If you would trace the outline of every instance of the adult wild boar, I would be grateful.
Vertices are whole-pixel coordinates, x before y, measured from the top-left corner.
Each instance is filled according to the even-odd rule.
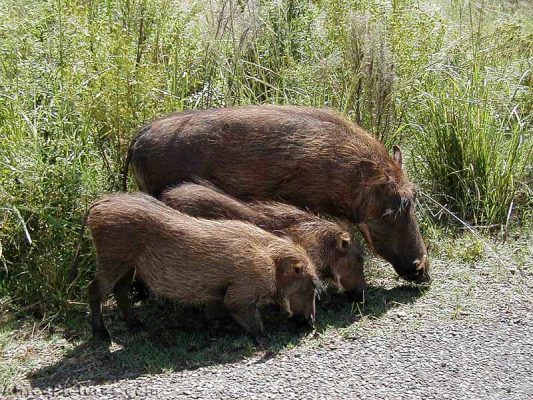
[[[323,219],[309,212],[304,211],[292,205],[271,201],[258,201],[246,203],[224,193],[208,182],[202,181],[198,183],[184,183],[164,190],[160,197],[161,201],[171,207],[192,216],[217,220],[222,219],[239,220],[249,222],[279,236],[288,236],[297,244],[303,247],[316,266],[319,279],[331,279],[339,289],[344,290],[353,300],[361,300],[367,287],[363,270],[363,260],[360,249],[351,239],[350,234],[337,223]]]
[[[357,224],[370,248],[391,263],[399,275],[408,280],[418,282],[429,282],[429,264],[426,247],[420,234],[414,211],[416,190],[403,171],[401,150],[395,146],[392,158],[378,140],[358,126],[327,110],[303,107],[283,106],[247,106],[243,107],[190,111],[172,114],[152,122],[141,129],[130,148],[126,162],[125,173],[130,160],[137,183],[142,190],[156,196],[168,185],[190,180],[196,177],[208,180],[225,192],[245,201],[256,199],[274,199],[312,210],[346,218]]]
[[[87,219],[96,251],[98,264],[96,275],[88,288],[92,327],[94,335],[108,342],[110,338],[102,317],[101,306],[104,296],[113,289],[117,304],[131,328],[139,324],[133,315],[128,295],[133,276],[138,275],[155,294],[189,304],[223,304],[232,317],[252,336],[261,335],[263,328],[258,307],[266,303],[275,302],[292,314],[302,316],[312,325],[315,318],[315,291],[319,285],[314,266],[303,249],[290,241],[275,236],[251,224],[238,221],[218,221],[199,219],[180,213],[144,193],[105,196],[91,206]]]

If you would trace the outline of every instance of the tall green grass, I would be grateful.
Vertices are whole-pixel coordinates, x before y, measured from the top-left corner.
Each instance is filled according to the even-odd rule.
[[[0,292],[43,317],[82,306],[87,281],[95,267],[88,237],[82,243],[80,275],[72,284],[67,278],[77,242],[80,224],[88,204],[103,193],[119,189],[121,166],[130,139],[139,125],[167,112],[193,108],[218,107],[253,103],[296,104],[334,108],[371,131],[389,147],[395,142],[405,146],[410,170],[425,192],[450,207],[458,216],[476,224],[504,225],[527,214],[531,196],[532,34],[531,7],[521,2],[474,2],[454,0],[436,5],[413,0],[382,1],[378,0],[262,1],[94,0],[83,2],[68,0],[0,0]]]
[[[419,107],[413,132],[416,139],[414,151],[420,161],[415,167],[418,173],[428,180],[432,191],[440,201],[463,218],[477,225],[487,224],[494,227],[507,226],[515,207],[520,205],[515,202],[516,195],[520,188],[520,177],[525,176],[526,168],[530,167],[532,147],[526,132],[527,122],[520,119],[514,108],[505,115],[499,115],[490,102],[491,90],[486,81],[476,83],[456,76],[449,76],[447,80],[442,82],[433,82],[432,90],[418,96]]]
[[[424,180],[435,197],[462,218],[473,224],[505,229],[511,221],[524,214],[515,211],[517,207],[524,211],[528,205],[525,199],[531,195],[532,127],[532,98],[533,34],[530,21],[510,18],[508,14],[499,14],[495,3],[485,2],[485,9],[469,3],[455,11],[459,15],[456,23],[460,30],[449,32],[448,44],[415,83],[412,110],[405,117],[406,129],[414,140],[413,151],[418,160],[414,166],[420,179]]]

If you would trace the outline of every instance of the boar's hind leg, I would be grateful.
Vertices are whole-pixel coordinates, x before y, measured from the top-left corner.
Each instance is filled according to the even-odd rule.
[[[98,268],[96,276],[89,286],[88,291],[89,303],[91,314],[91,325],[94,336],[106,342],[111,342],[111,337],[104,323],[102,313],[102,301],[106,294],[110,292],[120,277],[126,272],[120,263],[105,262],[99,258],[98,263]]]
[[[231,315],[250,336],[255,337],[263,334],[263,326],[258,308],[257,307],[255,296],[246,294],[242,287],[236,289],[235,286],[230,286],[227,291],[224,297],[224,304]]]
[[[114,296],[118,306],[130,330],[135,330],[142,328],[142,324],[134,315],[132,309],[132,305],[129,296],[130,288],[135,272],[135,268],[130,268],[130,270],[121,277],[117,281],[113,289]]]

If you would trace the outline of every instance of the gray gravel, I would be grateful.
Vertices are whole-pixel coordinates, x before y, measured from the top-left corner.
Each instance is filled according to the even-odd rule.
[[[434,399],[476,398],[481,399],[520,399],[533,398],[533,335],[532,312],[522,310],[518,313],[512,313],[491,324],[467,326],[460,323],[442,327],[420,328],[414,332],[382,337],[339,339],[322,348],[299,349],[283,353],[270,359],[255,358],[228,365],[217,365],[190,371],[142,377],[100,386],[77,386],[64,390],[43,389],[42,397],[73,398],[92,398],[99,395],[108,398],[207,398],[231,399],[236,398],[322,399],[329,398]],[[31,393],[39,397],[39,389]]]

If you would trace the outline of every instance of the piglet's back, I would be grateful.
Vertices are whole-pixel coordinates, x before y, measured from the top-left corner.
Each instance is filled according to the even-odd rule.
[[[150,243],[154,238],[164,235],[165,230],[160,226],[165,219],[170,220],[173,216],[166,208],[154,199],[147,195],[139,193],[132,194],[111,194],[103,197],[92,204],[87,219],[87,224],[91,232],[98,256],[115,259],[132,260],[140,254],[146,244]]]
[[[91,208],[88,218],[88,225],[91,231],[98,256],[119,263],[131,263],[141,278],[157,293],[166,297],[176,297],[176,282],[180,283],[179,300],[193,303],[199,292],[206,292],[202,301],[208,301],[210,296],[218,296],[212,290],[223,289],[228,282],[238,280],[256,283],[260,292],[271,292],[275,285],[275,267],[271,257],[272,249],[278,248],[277,252],[289,251],[303,258],[307,257],[303,249],[248,223],[237,221],[215,221],[196,218],[183,214],[143,193],[109,195],[96,202]]]
[[[258,244],[266,244],[275,237],[271,234],[253,225],[240,221],[219,221],[197,218],[173,209],[152,197],[143,193],[138,192],[129,194],[117,194],[107,195],[93,204],[89,212],[87,223],[92,232],[105,230],[109,232],[128,232],[136,233],[133,238],[143,237],[147,239],[151,237],[170,237],[174,238],[179,234],[183,239],[191,238],[211,240],[216,239],[220,240],[229,239],[246,239]],[[127,241],[135,241],[130,237]],[[228,236],[223,236],[224,232]]]
[[[200,180],[196,183],[184,183],[164,190],[160,197],[161,201],[172,208],[180,211],[192,216],[210,219],[223,219],[245,221],[256,225],[261,226],[268,222],[262,214],[253,210],[249,205],[231,196],[224,193],[207,181]]]

